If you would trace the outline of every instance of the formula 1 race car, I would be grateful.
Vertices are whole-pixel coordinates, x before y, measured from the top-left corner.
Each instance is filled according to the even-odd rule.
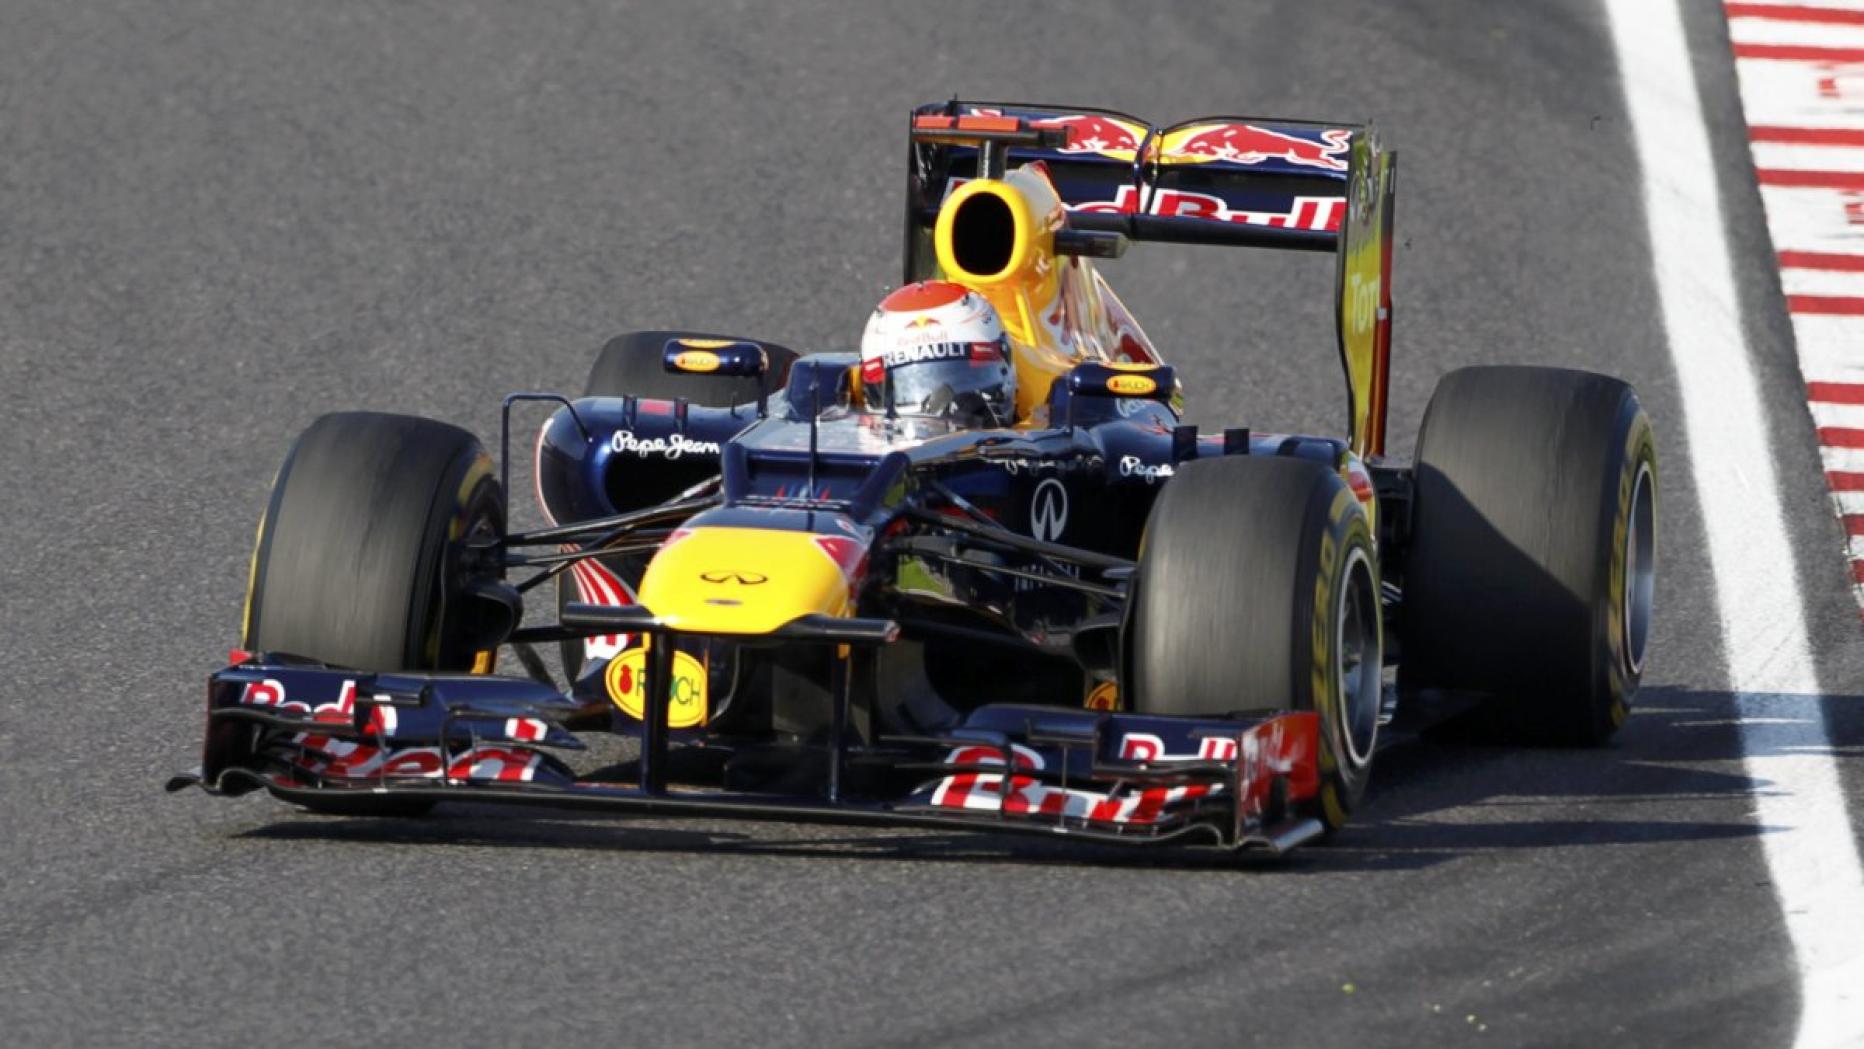
[[[1014,394],[990,425],[901,406],[891,372],[851,352],[798,353],[761,339],[682,331],[634,332],[603,348],[581,398],[525,393],[506,398],[499,463],[467,431],[426,419],[362,412],[319,417],[288,452],[258,529],[240,648],[210,682],[203,765],[169,784],[231,796],[259,789],[319,812],[405,815],[448,800],[569,806],[648,814],[929,826],[1281,851],[1340,827],[1363,795],[1379,745],[1408,722],[1448,711],[1526,743],[1598,744],[1620,727],[1636,690],[1650,634],[1657,492],[1653,431],[1629,385],[1595,374],[1541,367],[1470,367],[1445,376],[1431,400],[1411,464],[1384,457],[1395,160],[1370,127],[1219,116],[1163,127],[1108,110],[955,102],[920,107],[911,114],[904,279],[955,284],[995,308],[1004,343],[955,343],[958,358],[1013,372]],[[1095,267],[1137,240],[1332,252],[1348,419],[1338,438],[1183,425],[1179,381]],[[547,527],[507,530],[512,411],[537,400],[558,406],[535,440],[535,486]],[[598,732],[639,739],[622,761],[591,769],[579,753]],[[539,649],[561,646],[561,686]],[[501,651],[526,673],[494,674]]]

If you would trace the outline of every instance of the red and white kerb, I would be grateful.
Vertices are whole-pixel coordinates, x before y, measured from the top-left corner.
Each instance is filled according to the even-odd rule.
[[[1725,6],[1756,172],[1831,495],[1846,536],[1851,583],[1864,606],[1864,0],[1798,0],[1792,3],[1728,2]]]

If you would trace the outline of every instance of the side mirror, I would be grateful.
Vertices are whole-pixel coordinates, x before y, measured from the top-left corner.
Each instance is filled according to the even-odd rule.
[[[1074,404],[1081,397],[1153,400],[1166,405],[1176,415],[1182,415],[1182,394],[1173,368],[1165,365],[1101,361],[1079,363],[1067,373],[1065,383],[1061,385],[1068,397],[1061,405],[1063,426],[1074,426]]]
[[[724,377],[761,378],[767,373],[768,359],[764,349],[755,343],[742,341],[688,338],[674,338],[666,343],[663,352],[663,365],[666,371],[673,373],[714,375]]]
[[[1177,390],[1175,372],[1170,366],[1162,365],[1090,362],[1077,365],[1068,372],[1067,379],[1069,392],[1076,396],[1091,396],[1150,399],[1170,403]]]

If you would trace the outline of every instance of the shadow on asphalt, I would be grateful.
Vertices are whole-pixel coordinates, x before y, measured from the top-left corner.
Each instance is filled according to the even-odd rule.
[[[1055,864],[1196,871],[1225,870],[1318,873],[1426,868],[1492,850],[1619,847],[1753,837],[1767,830],[1752,823],[1751,794],[1770,787],[1743,774],[1737,722],[1729,693],[1652,688],[1641,694],[1638,711],[1611,746],[1595,750],[1500,747],[1417,739],[1395,744],[1381,753],[1370,796],[1354,822],[1331,842],[1279,858],[1202,849],[1126,847],[1009,835],[912,830],[828,830],[806,825],[656,819],[543,809],[517,810],[470,804],[446,805],[425,819],[292,817],[244,832],[239,838],[361,845],[549,849],[627,853],[670,853],[976,864]]]

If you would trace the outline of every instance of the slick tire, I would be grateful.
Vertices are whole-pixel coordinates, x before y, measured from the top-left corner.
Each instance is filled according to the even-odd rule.
[[[1213,717],[1288,709],[1316,711],[1321,722],[1321,796],[1314,812],[1330,832],[1342,826],[1366,790],[1378,728],[1382,693],[1382,634],[1377,553],[1365,513],[1343,480],[1319,463],[1295,459],[1239,456],[1195,461],[1179,469],[1153,506],[1142,542],[1134,602],[1126,625],[1126,697],[1138,713]]]
[[[600,351],[590,371],[582,395],[586,397],[634,396],[667,400],[684,399],[699,407],[725,408],[755,402],[759,393],[757,380],[749,378],[730,379],[666,372],[662,359],[667,341],[677,338],[736,340],[736,336],[679,331],[656,330],[625,333],[610,340]],[[787,348],[757,340],[765,347],[768,360],[767,386],[773,392],[783,387],[796,354]],[[560,642],[560,653],[566,677],[573,683],[584,665],[584,646],[578,639]],[[633,586],[644,569],[646,558],[604,558],[604,562]],[[571,576],[565,572],[556,579],[558,616],[567,604],[580,599]]]
[[[1580,371],[1540,367],[1508,366],[1464,368],[1444,377],[1430,401],[1418,439],[1411,541],[1404,567],[1401,688],[1475,692],[1490,697],[1466,725],[1483,735],[1542,745],[1599,745],[1623,724],[1638,686],[1650,633],[1656,550],[1657,464],[1652,428],[1631,387],[1615,379]]]
[[[278,474],[258,534],[251,566],[242,645],[246,650],[300,656],[343,667],[377,671],[488,671],[504,625],[466,591],[467,569],[460,552],[465,538],[503,533],[502,505],[491,459],[471,433],[436,421],[378,413],[342,413],[321,416],[297,439]],[[340,799],[307,808],[339,814],[409,815],[424,811],[432,804]]]

